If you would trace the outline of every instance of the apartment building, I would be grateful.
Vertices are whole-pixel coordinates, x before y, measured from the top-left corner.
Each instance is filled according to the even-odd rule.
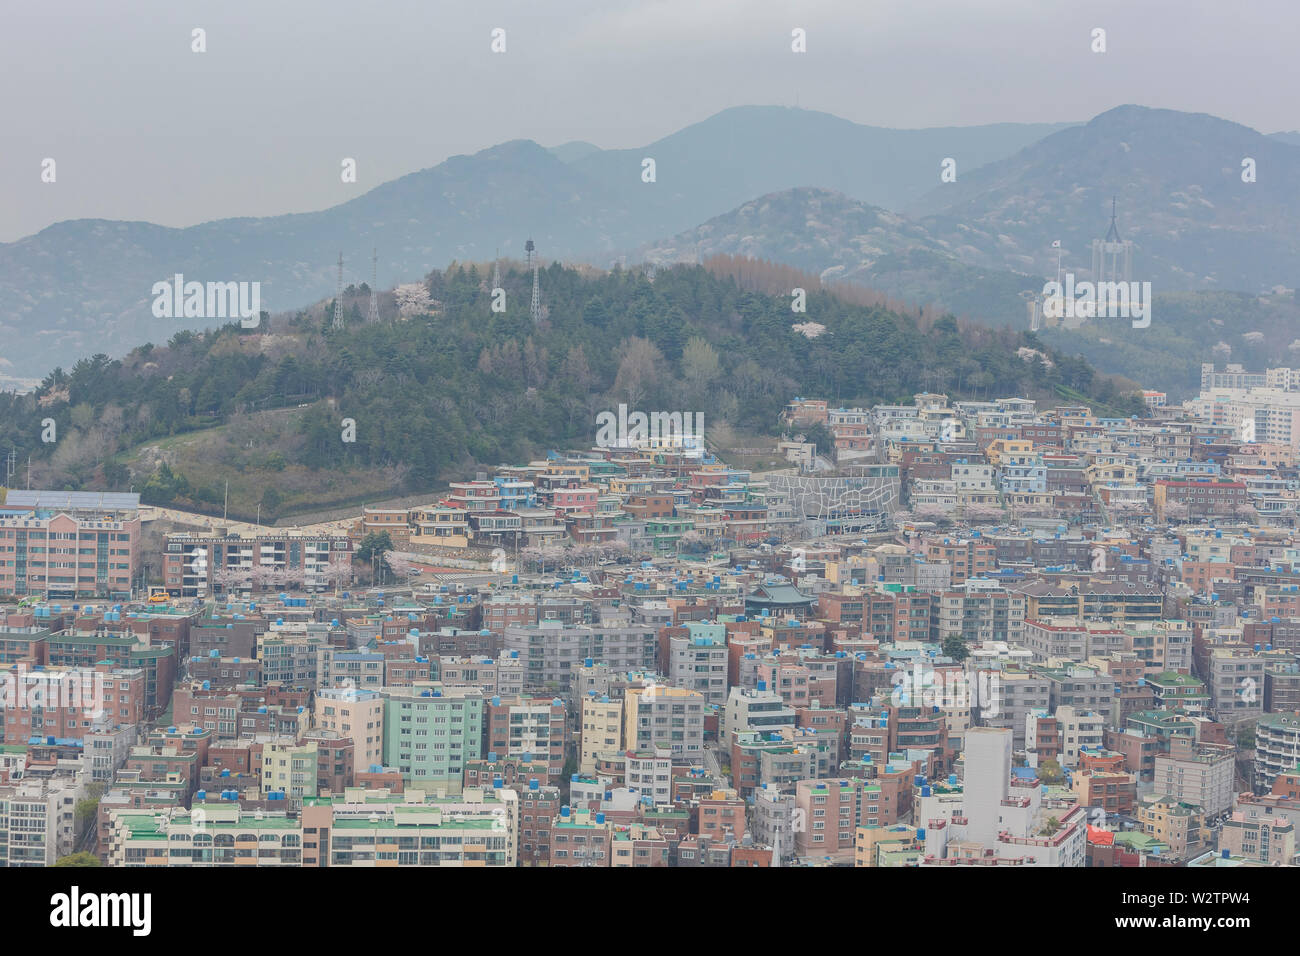
[[[1174,480],[1156,480],[1152,486],[1152,499],[1157,519],[1164,522],[1172,513],[1170,509],[1175,506],[1185,510],[1181,513],[1193,518],[1229,515],[1245,507],[1248,502],[1246,484],[1240,481],[1200,479],[1182,481]]]
[[[496,658],[481,656],[459,657],[445,654],[438,658],[437,679],[445,687],[463,686],[476,687],[487,697],[495,696],[508,697],[521,696],[524,692],[524,673],[523,666],[516,652],[507,652]]]
[[[1274,866],[1295,866],[1296,843],[1294,823],[1286,817],[1271,814],[1268,808],[1246,805],[1236,811],[1224,822],[1219,835],[1219,849],[1235,856]]]
[[[568,688],[573,671],[587,659],[608,664],[615,670],[639,670],[653,668],[655,663],[656,628],[636,625],[602,624],[567,626],[559,621],[544,620],[532,627],[515,625],[504,628],[503,650],[517,652],[523,666],[526,691],[563,691]]]
[[[318,795],[318,769],[319,759],[317,742],[269,741],[262,745],[261,774],[262,796],[269,797],[273,794],[280,794],[295,801]]]
[[[862,812],[867,782],[856,778],[800,780],[795,788],[795,835],[796,851],[800,857],[830,857],[834,860],[851,854],[855,845],[857,827],[864,822]]]
[[[46,600],[69,600],[100,597],[128,599],[138,571],[140,551],[139,495],[131,494],[10,489],[0,507],[0,594],[41,597]]]
[[[978,678],[982,681],[987,678],[993,699],[992,706],[984,708],[982,722],[986,727],[1007,729],[1012,733],[1014,745],[1019,749],[1026,746],[1025,730],[1027,717],[1031,712],[1048,709],[1051,704],[1052,680],[1035,670],[1009,666],[997,670],[981,671]]]
[[[1169,795],[1163,795],[1157,788],[1156,795],[1139,800],[1136,816],[1145,834],[1164,845],[1165,850],[1161,855],[1177,860],[1188,860],[1204,849],[1207,838],[1205,828],[1205,811],[1197,804]]]
[[[1230,725],[1258,719],[1263,713],[1266,657],[1246,647],[1221,647],[1209,647],[1208,666],[1208,686],[1213,714],[1218,721]]]
[[[579,755],[579,772],[587,776],[595,772],[598,755],[623,749],[622,735],[623,719],[623,702],[619,699],[612,700],[606,695],[597,696],[594,691],[582,700]]]
[[[506,698],[494,696],[485,703],[486,742],[484,748],[490,759],[505,758],[518,758],[528,762],[542,762],[548,769],[547,779],[541,781],[545,786],[559,782],[565,760],[567,733],[566,708],[560,698]]]
[[[387,658],[381,653],[357,650],[346,650],[331,646],[323,645],[316,648],[316,667],[317,687],[323,689],[345,687],[353,687],[364,690],[377,691],[385,686]]]
[[[1099,713],[1107,726],[1113,726],[1114,714],[1117,708],[1114,678],[1099,668],[1081,663],[1059,668],[1038,667],[1033,669],[1049,681],[1050,706],[1055,711],[1064,706],[1076,708],[1081,712],[1085,711]]]
[[[387,791],[353,789],[338,797],[305,799],[300,813],[243,810],[236,804],[207,805],[191,813],[179,808],[149,814],[130,809],[113,811],[107,841],[109,866],[238,866],[279,867],[464,866],[516,866],[518,838],[518,798],[513,790],[467,792],[460,798],[439,798],[414,789],[395,796]]]
[[[647,800],[655,806],[672,805],[673,756],[668,748],[657,748],[650,751],[627,750],[624,755],[624,782],[627,789],[638,792],[643,802]]]
[[[162,573],[167,592],[174,597],[190,597],[263,591],[292,586],[322,591],[349,582],[352,576],[353,543],[347,535],[313,536],[289,532],[267,533],[245,536],[229,535],[221,536],[186,533],[170,534],[165,538]]]
[[[924,543],[924,553],[927,562],[946,562],[952,569],[952,583],[954,587],[964,584],[968,578],[985,576],[997,569],[996,548],[992,543],[982,538],[953,539],[949,538],[925,538]]]
[[[481,758],[485,719],[485,699],[476,689],[454,688],[444,691],[412,687],[408,688],[385,688],[382,692],[384,703],[384,740],[382,765],[400,771],[407,786],[444,788],[449,793],[461,788],[465,762]]]
[[[1294,771],[1300,764],[1300,713],[1282,713],[1278,714],[1266,714],[1257,721],[1255,732],[1255,747],[1254,788],[1256,793],[1264,793],[1269,791],[1278,777]]]
[[[753,689],[734,687],[730,689],[722,720],[720,738],[724,744],[729,743],[735,734],[752,732],[769,733],[788,727],[793,728],[797,721],[796,711],[778,693],[769,689],[764,681],[759,681],[757,687]]]
[[[1060,730],[1061,744],[1059,762],[1062,767],[1073,769],[1079,766],[1081,758],[1085,751],[1096,751],[1103,748],[1104,742],[1105,719],[1101,714],[1091,710],[1078,708],[1070,705],[1063,705],[1056,708],[1055,718]]]
[[[703,759],[705,699],[699,692],[676,687],[653,685],[628,688],[625,694],[623,740],[628,749],[643,751],[659,748],[668,750],[672,755],[694,761]]]
[[[1204,682],[1188,674],[1166,672],[1145,678],[1147,686],[1152,687],[1154,703],[1158,708],[1168,711],[1180,711],[1190,716],[1204,716],[1211,696],[1206,692]]]
[[[84,795],[74,779],[65,775],[52,778],[28,779],[11,786],[0,786],[0,867],[51,867],[57,859],[72,852],[76,829],[75,803]]]
[[[556,867],[578,867],[607,866],[610,859],[612,836],[612,825],[606,822],[606,813],[584,809],[575,810],[565,805],[553,820],[550,828],[551,842],[550,865]]]
[[[141,723],[145,714],[145,674],[140,668],[121,668],[105,663],[94,667],[48,668],[38,665],[30,671],[18,666],[0,674],[10,704],[0,712],[4,731],[4,743],[14,745],[60,741],[81,741],[94,729],[104,726],[133,726]]]
[[[932,620],[930,640],[940,642],[952,634],[960,635],[965,642],[978,644],[993,641],[1021,644],[1024,640],[1026,602],[1023,595],[1008,590],[995,582],[981,579],[967,581],[964,586],[943,592],[938,596],[937,613]]]
[[[318,651],[326,645],[327,638],[322,635],[281,631],[269,631],[258,636],[256,645],[263,683],[269,683],[279,681],[290,685],[331,686],[332,680],[324,684],[318,684]]]
[[[350,687],[338,688],[324,688],[317,691],[313,703],[314,724],[317,728],[335,733],[353,742],[355,765],[364,768],[382,763],[383,753],[385,703],[379,691]]]
[[[1177,801],[1199,807],[1208,815],[1219,814],[1231,809],[1233,801],[1233,786],[1235,763],[1235,746],[1219,744],[1199,743],[1186,737],[1179,736],[1170,738],[1168,753],[1156,754],[1154,761],[1154,792],[1168,795]]]
[[[668,637],[667,676],[674,685],[699,692],[710,705],[720,706],[726,702],[727,690],[728,654],[724,624],[716,623],[691,621],[683,624],[688,633],[684,636],[672,635]]]

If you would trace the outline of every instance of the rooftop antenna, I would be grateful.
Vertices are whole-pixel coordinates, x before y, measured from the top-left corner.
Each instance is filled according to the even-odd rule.
[[[340,250],[338,262],[338,268],[337,291],[334,303],[332,327],[336,330],[342,330],[344,325],[341,300],[343,288],[343,258]]]
[[[1116,206],[1116,197],[1112,196],[1112,216],[1109,229],[1105,237],[1105,241],[1110,242],[1118,242],[1122,241],[1117,229]]]
[[[530,314],[535,325],[541,321],[541,310],[538,265],[533,239],[529,238],[525,246],[527,260],[532,269],[533,281],[532,296],[530,306]]]
[[[379,315],[377,293],[377,248],[372,249],[372,278],[369,307],[367,317],[367,322],[375,323],[379,322]]]

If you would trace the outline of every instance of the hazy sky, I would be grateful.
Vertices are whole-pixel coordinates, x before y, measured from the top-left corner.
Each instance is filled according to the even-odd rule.
[[[0,0],[0,75],[6,95],[0,141],[0,240],[10,241],[62,220],[86,217],[145,220],[176,227],[217,218],[314,210],[345,201],[386,180],[507,140],[528,137],[548,146],[579,138],[607,148],[639,146],[733,105],[796,103],[869,125],[919,127],[1013,121],[1078,121],[1123,103],[1209,113],[1268,132],[1300,128],[1293,44],[1300,31],[1300,5],[1291,0],[784,0],[37,0]],[[340,182],[342,158],[357,159],[358,184]],[[1107,29],[1107,53],[1090,52],[1092,28]],[[807,54],[791,53],[792,28],[807,30]],[[57,182],[41,183],[41,161],[50,156],[57,162]],[[191,30],[206,29],[207,53],[191,53]],[[506,29],[506,53],[490,52],[492,28]]]

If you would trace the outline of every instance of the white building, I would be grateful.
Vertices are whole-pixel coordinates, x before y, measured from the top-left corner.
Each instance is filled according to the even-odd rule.
[[[1043,807],[1043,789],[1033,775],[1012,779],[1013,734],[1009,728],[972,727],[967,733],[963,760],[965,777],[960,789],[950,780],[949,785],[922,785],[916,808],[915,825],[925,832],[923,866],[1009,865],[1082,867],[1086,860],[1086,818],[1083,809],[1074,804],[1067,807]]]
[[[77,783],[70,777],[59,776],[45,779],[26,779],[17,785],[0,788],[0,867],[50,867],[61,857],[73,852],[76,833],[75,816],[76,803],[82,793]]]

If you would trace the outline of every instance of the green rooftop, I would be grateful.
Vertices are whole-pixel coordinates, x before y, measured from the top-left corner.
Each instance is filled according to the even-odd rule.
[[[1158,848],[1163,851],[1169,849],[1167,844],[1147,834],[1137,831],[1117,831],[1114,835],[1115,843],[1123,845],[1140,852],[1150,853]]]
[[[441,827],[451,829],[461,829],[491,831],[500,826],[495,818],[479,816],[456,821],[446,814],[436,815],[430,814],[428,819],[421,820],[407,814],[402,821],[386,816],[374,822],[365,816],[347,817],[336,817],[332,825],[334,830],[347,829],[365,830],[370,829],[395,830],[413,827]]]
[[[1162,673],[1146,679],[1148,683],[1163,687],[1186,687],[1203,689],[1205,685],[1203,681],[1193,676],[1170,671]]]

